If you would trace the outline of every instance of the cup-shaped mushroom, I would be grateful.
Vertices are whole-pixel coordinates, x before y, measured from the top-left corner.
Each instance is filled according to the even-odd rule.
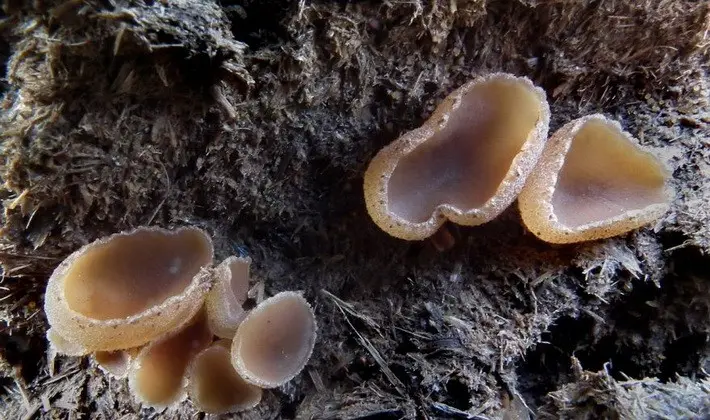
[[[457,224],[473,226],[487,222],[496,217],[514,201],[536,163],[547,139],[550,113],[545,93],[526,78],[498,73],[477,78],[451,93],[437,108],[424,125],[403,135],[378,153],[371,162],[364,176],[364,192],[368,212],[377,225],[392,236],[409,240],[421,240],[434,234],[447,219]]]
[[[214,269],[215,276],[215,282],[206,299],[205,306],[209,325],[214,334],[222,338],[233,339],[238,326],[247,315],[242,306],[247,299],[249,287],[249,271],[251,259],[232,256],[226,259]]]
[[[93,359],[101,370],[114,377],[119,378],[123,378],[127,376],[132,362],[140,350],[136,348],[132,348],[134,349],[109,351],[100,351],[93,353]]]
[[[191,400],[200,411],[216,414],[244,411],[254,407],[261,401],[262,389],[245,381],[235,370],[232,366],[230,353],[231,341],[227,340],[220,340],[197,355],[194,360],[190,369],[188,391]]]
[[[252,384],[264,388],[273,388],[284,384],[299,374],[310,358],[316,340],[316,322],[313,310],[300,293],[292,292],[282,292],[266,300],[253,309],[239,326],[232,344],[231,357],[232,364],[240,376]]]
[[[519,198],[519,206],[522,218],[528,229],[542,240],[553,243],[568,243],[592,240],[616,236],[650,223],[663,215],[667,211],[672,193],[668,186],[669,173],[657,157],[641,148],[633,137],[622,129],[619,123],[598,114],[594,114],[574,120],[561,128],[550,138],[535,171],[530,177]]]
[[[139,402],[151,407],[163,408],[181,401],[186,397],[187,375],[188,369],[194,357],[201,351],[210,345],[213,336],[207,324],[204,311],[200,311],[188,324],[179,330],[155,341],[142,349],[138,354],[129,372],[129,388]]]
[[[45,296],[45,310],[49,323],[56,334],[88,351],[109,351],[137,347],[176,328],[192,317],[200,308],[209,289],[211,277],[206,269],[212,262],[213,249],[209,235],[197,228],[182,228],[172,231],[159,228],[141,227],[130,232],[116,234],[87,245],[72,254],[56,268],[49,280]]]

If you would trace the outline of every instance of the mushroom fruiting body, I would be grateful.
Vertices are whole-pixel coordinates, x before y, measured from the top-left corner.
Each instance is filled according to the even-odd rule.
[[[192,401],[200,411],[216,414],[242,411],[253,408],[260,402],[262,395],[262,389],[245,381],[238,374],[232,366],[230,352],[231,342],[227,340],[220,340],[197,355],[190,368],[189,377],[188,393]]]
[[[528,180],[519,198],[519,207],[523,221],[530,231],[543,240],[552,243],[569,243],[599,239],[619,235],[647,224],[663,215],[667,210],[671,193],[667,186],[669,174],[661,162],[652,154],[640,148],[636,140],[616,122],[596,113],[573,121],[561,128],[551,137],[540,159],[538,166]]]
[[[93,358],[101,370],[114,377],[119,378],[124,378],[128,374],[132,361],[138,353],[140,349],[134,348],[133,349],[109,351],[100,351],[93,353]]]
[[[205,268],[211,264],[213,256],[211,239],[201,229],[188,227],[171,231],[159,228],[140,227],[130,232],[116,234],[87,245],[72,254],[56,268],[48,282],[45,298],[45,311],[56,341],[60,338],[87,352],[117,350],[140,346],[178,327],[198,311],[210,286],[210,274]]]
[[[186,396],[187,372],[193,358],[211,343],[213,336],[207,325],[206,318],[204,311],[200,311],[190,322],[178,331],[171,333],[147,346],[140,351],[131,367],[128,377],[130,389],[140,402],[152,407],[166,407],[182,400]]]
[[[528,79],[500,73],[478,77],[447,96],[424,125],[403,135],[380,151],[371,162],[364,176],[364,192],[368,212],[377,225],[392,236],[410,240],[423,239],[435,233],[447,219],[462,225],[478,225],[493,219],[514,201],[535,165],[547,139],[550,113],[544,90],[534,86]]]
[[[281,292],[258,305],[240,324],[232,344],[231,355],[231,362],[238,374],[247,381],[262,388],[274,388],[282,385],[298,375],[310,357],[316,340],[316,325],[315,316],[311,307],[301,294],[294,292]]]
[[[49,279],[45,296],[45,311],[51,327],[47,330],[49,366],[53,373],[52,361],[57,353],[74,356],[91,355],[98,366],[107,374],[120,378],[127,376],[129,389],[137,401],[149,407],[162,408],[173,406],[189,395],[200,410],[212,413],[236,412],[253,408],[262,398],[262,389],[280,386],[301,372],[312,353],[316,337],[316,321],[312,308],[298,292],[284,292],[262,302],[248,314],[242,307],[248,295],[250,258],[231,257],[212,268],[213,249],[211,240],[203,230],[195,228],[182,228],[172,231],[159,228],[140,227],[130,232],[116,234],[87,245],[72,254],[57,267]],[[212,343],[215,336],[235,338]]]
[[[238,326],[247,314],[242,307],[247,298],[249,287],[249,270],[251,262],[250,258],[229,257],[214,269],[215,275],[215,283],[207,296],[205,303],[209,326],[215,334],[221,338],[233,339]]]

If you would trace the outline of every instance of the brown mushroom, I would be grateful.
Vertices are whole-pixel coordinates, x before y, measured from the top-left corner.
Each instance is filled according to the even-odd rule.
[[[211,343],[213,336],[207,325],[206,318],[204,311],[200,311],[190,323],[176,332],[169,334],[165,337],[154,342],[143,348],[137,356],[129,372],[129,388],[137,399],[145,405],[158,408],[167,407],[184,399],[186,395],[187,380],[186,376],[188,368],[193,358]]]
[[[636,140],[621,128],[620,124],[601,115],[595,114],[572,121],[561,128],[551,137],[535,171],[530,177],[519,198],[519,206],[524,223],[532,233],[545,241],[553,243],[568,243],[600,239],[622,234],[654,221],[667,211],[671,194],[667,186],[669,175],[661,162],[652,154],[640,148]]]
[[[247,382],[239,376],[232,366],[230,354],[231,340],[220,340],[196,356],[190,369],[188,391],[191,400],[200,411],[215,414],[244,411],[253,408],[260,402],[262,395],[262,389]]]
[[[298,375],[310,358],[316,340],[316,321],[312,308],[299,292],[281,292],[258,305],[240,324],[232,344],[231,361],[238,374],[247,381],[262,388],[273,388],[282,385]]]
[[[377,225],[392,236],[410,240],[420,240],[434,234],[447,219],[457,224],[473,226],[487,222],[498,215],[514,201],[536,163],[546,141],[550,114],[544,91],[536,87],[526,78],[497,73],[477,78],[450,94],[437,108],[424,125],[403,135],[378,153],[369,165],[364,178],[365,199],[368,212]]]
[[[118,378],[122,378],[126,377],[129,371],[131,363],[140,350],[135,348],[133,349],[109,351],[100,351],[93,353],[93,358],[101,370],[114,377]]]
[[[172,231],[159,228],[141,227],[130,232],[116,234],[87,245],[72,254],[57,267],[49,280],[45,297],[45,311],[53,332],[87,351],[109,351],[137,347],[178,327],[198,311],[210,286],[210,276],[205,268],[211,264],[213,251],[210,238],[199,228],[182,228]]]
[[[207,296],[205,304],[209,325],[214,334],[222,338],[233,339],[238,326],[247,314],[242,307],[247,298],[249,287],[249,271],[251,259],[232,256],[228,258],[215,268],[215,283]]]

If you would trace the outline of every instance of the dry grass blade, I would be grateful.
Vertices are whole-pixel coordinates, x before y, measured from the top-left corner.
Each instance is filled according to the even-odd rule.
[[[447,416],[450,416],[454,418],[460,418],[470,420],[488,420],[488,417],[481,416],[468,413],[467,412],[445,404],[437,402],[432,402],[431,405],[434,410],[439,412]]]
[[[338,305],[340,309],[355,317],[359,319],[363,322],[369,327],[373,329],[381,336],[380,325],[370,317],[362,313],[357,311],[352,304],[346,302],[322,288],[321,292],[334,301]]]
[[[358,314],[353,310],[352,305],[348,304],[322,288],[321,292],[330,298],[338,309],[342,314],[346,322],[355,333],[361,345],[369,352],[380,368],[388,380],[396,390],[402,397],[406,397],[405,386],[390,369],[384,359],[367,337],[363,336],[351,322],[348,316],[348,313],[362,319],[363,315]],[[370,319],[373,324],[375,322]]]

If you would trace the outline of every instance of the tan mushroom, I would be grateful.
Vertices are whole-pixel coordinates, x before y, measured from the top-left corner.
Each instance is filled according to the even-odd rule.
[[[249,270],[251,262],[250,258],[229,257],[215,268],[215,283],[207,296],[205,304],[209,324],[214,334],[222,338],[233,339],[238,326],[247,314],[242,307],[247,298],[249,287]]]
[[[126,377],[129,371],[131,363],[138,353],[140,349],[136,348],[132,348],[134,349],[109,351],[101,351],[93,353],[93,359],[101,370],[114,377],[118,378],[122,378]]]
[[[365,199],[368,212],[377,225],[392,236],[410,240],[421,240],[434,234],[447,219],[457,224],[473,226],[484,223],[496,217],[514,201],[535,165],[547,138],[550,112],[544,91],[536,87],[526,78],[497,73],[477,78],[450,94],[437,108],[424,125],[403,135],[378,153],[369,165],[364,178]]]
[[[545,241],[553,243],[567,243],[600,239],[622,234],[654,221],[667,211],[671,193],[667,186],[669,175],[661,162],[652,154],[640,148],[637,141],[616,122],[597,114],[577,119],[565,125],[551,137],[535,171],[530,177],[519,198],[519,206],[524,223],[532,233]]]
[[[72,254],[57,267],[48,282],[45,298],[45,312],[55,334],[88,352],[117,350],[140,346],[178,327],[198,311],[210,286],[210,276],[205,268],[211,264],[213,251],[210,238],[200,229],[189,227],[171,231],[159,228],[141,227],[130,232],[116,234],[83,247]]]
[[[142,349],[133,363],[128,376],[130,389],[138,401],[148,406],[159,408],[166,407],[183,400],[187,394],[186,390],[187,380],[186,375],[189,366],[194,356],[211,344],[213,336],[207,325],[206,318],[204,311],[200,311],[190,323],[178,331],[154,342]]]
[[[253,408],[260,402],[262,395],[262,389],[247,382],[239,376],[232,366],[230,354],[231,340],[220,340],[196,356],[190,369],[188,391],[191,400],[200,411],[215,414],[244,411]]]
[[[282,385],[298,375],[310,358],[316,340],[316,325],[315,316],[311,307],[301,294],[294,292],[281,292],[258,305],[244,320],[240,325],[232,344],[231,361],[238,374],[247,381],[262,388],[273,388]]]

